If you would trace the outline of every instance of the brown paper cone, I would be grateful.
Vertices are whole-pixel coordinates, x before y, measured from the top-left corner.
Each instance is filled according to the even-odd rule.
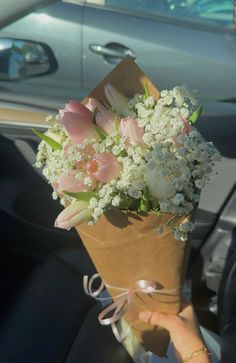
[[[144,216],[133,214],[126,215],[118,210],[114,209],[101,217],[95,225],[91,226],[84,223],[76,228],[101,278],[107,283],[114,286],[125,288],[132,288],[135,282],[140,279],[155,280],[160,284],[160,288],[169,289],[179,288],[183,281],[188,258],[189,243],[177,242],[173,237],[169,229],[165,229],[161,236],[157,236],[156,229],[159,224],[164,224],[173,219],[172,215],[163,215],[159,218],[155,213]],[[140,310],[149,310],[166,312],[175,314],[179,312],[181,304],[181,292],[173,296],[156,295],[151,297],[143,293],[134,298],[134,309],[131,315],[126,313],[125,318],[131,326],[134,333],[145,348],[160,356],[165,356],[169,340],[167,331],[143,322],[138,319]],[[151,95],[158,99],[159,92],[152,83],[131,58],[125,58],[87,97],[93,97],[100,101],[107,102],[104,91],[104,86],[110,83],[127,96],[131,97],[137,92],[143,93],[145,84],[148,85]],[[109,293],[114,297],[114,289]],[[83,100],[84,104],[87,98]]]
[[[108,103],[105,95],[104,86],[110,84],[115,87],[121,92],[128,97],[133,97],[137,93],[144,94],[144,86],[147,85],[150,91],[150,94],[157,99],[159,99],[159,92],[153,84],[148,78],[130,57],[127,57],[112,70],[100,83],[83,101],[83,103],[86,103],[88,97],[92,97],[102,102]]]
[[[125,288],[129,288],[133,287],[136,281],[141,279],[154,280],[159,283],[160,288],[169,289],[174,289],[179,287],[183,282],[188,257],[189,243],[177,241],[173,238],[172,234],[169,228],[165,228],[162,234],[158,236],[156,230],[158,224],[165,224],[173,219],[173,215],[167,214],[159,218],[155,213],[144,216],[131,213],[127,215],[121,211],[114,209],[101,217],[95,225],[89,226],[86,222],[76,228],[80,235],[87,250],[97,270],[104,281],[110,285]],[[149,350],[160,356],[164,356],[168,345],[168,335],[166,331],[141,321],[138,318],[139,312],[144,310],[165,312],[175,314],[179,312],[181,304],[181,292],[179,291],[174,296],[170,296],[155,294],[150,295],[141,293],[134,297],[134,309],[131,316],[126,314],[125,318],[130,324],[134,333],[146,350]],[[113,296],[119,292],[112,289],[109,293]],[[178,217],[175,223],[185,219]]]

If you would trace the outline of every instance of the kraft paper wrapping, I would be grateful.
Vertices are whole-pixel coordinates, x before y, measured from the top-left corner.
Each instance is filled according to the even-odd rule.
[[[144,86],[147,85],[149,89],[151,95],[157,99],[159,99],[159,92],[153,84],[148,78],[130,57],[127,57],[114,68],[99,84],[95,89],[91,91],[89,95],[83,100],[83,103],[86,103],[88,97],[92,97],[102,102],[108,103],[105,95],[104,86],[110,84],[115,87],[120,91],[126,96],[130,98],[134,96],[137,92],[138,93],[144,94]]]
[[[104,281],[110,285],[125,288],[130,288],[134,286],[135,282],[140,279],[154,280],[158,282],[159,288],[170,289],[178,288],[183,282],[187,264],[189,251],[190,242],[181,242],[174,239],[170,230],[166,227],[161,235],[157,235],[156,229],[159,224],[166,223],[173,219],[173,215],[166,214],[160,217],[155,214],[151,214],[144,216],[131,213],[125,214],[115,209],[102,216],[95,225],[89,226],[86,222],[76,228],[97,270]],[[181,305],[181,291],[175,295],[170,295],[148,294],[140,293],[134,296],[134,306],[132,310],[132,314],[126,314],[125,318],[131,326],[134,333],[146,350],[148,350],[160,356],[165,355],[169,340],[167,331],[138,320],[139,312],[144,310],[157,311],[175,314],[179,312]],[[111,297],[120,291],[109,290]],[[178,219],[180,222],[184,217]]]
[[[160,284],[159,288],[170,289],[178,288],[183,283],[189,252],[189,242],[181,242],[174,239],[169,229],[165,227],[162,234],[158,236],[156,230],[158,224],[164,224],[173,219],[173,215],[163,214],[159,218],[155,213],[144,216],[133,213],[125,214],[118,210],[114,209],[100,217],[96,225],[90,226],[86,222],[76,227],[76,228],[101,278],[107,283],[114,286],[125,288],[132,288],[135,282],[140,279],[155,280]],[[181,292],[174,296],[151,295],[140,293],[134,299],[135,304],[131,314],[125,314],[125,319],[131,326],[133,332],[146,350],[150,351],[159,356],[165,356],[169,341],[169,336],[166,330],[143,322],[138,319],[139,312],[143,310],[161,311],[175,314],[179,312],[181,305]],[[134,62],[131,58],[125,58],[88,96],[107,102],[104,91],[104,85],[110,83],[127,96],[132,97],[137,92],[143,93],[144,85],[147,84],[151,94],[158,100],[159,92],[152,83]],[[111,296],[118,293],[112,289]],[[184,220],[184,217],[178,219]],[[82,101],[86,102],[87,98]]]

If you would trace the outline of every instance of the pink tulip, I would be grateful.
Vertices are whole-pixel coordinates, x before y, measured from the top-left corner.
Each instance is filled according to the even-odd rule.
[[[60,228],[69,230],[77,225],[82,223],[90,218],[92,213],[92,209],[88,209],[88,202],[82,201],[78,201],[73,203],[67,207],[60,213],[55,221],[54,226]]]
[[[131,141],[136,142],[143,146],[145,146],[145,144],[143,140],[143,136],[144,132],[143,128],[139,126],[137,120],[131,117],[129,117],[121,119],[120,126],[121,133],[122,137],[127,141],[128,144]]]
[[[63,190],[70,192],[76,192],[87,191],[87,187],[82,181],[77,178],[76,177],[77,172],[75,170],[71,170],[63,173],[53,182],[53,186],[54,190],[58,192],[59,194],[63,192]]]
[[[92,112],[86,107],[81,103],[78,101],[69,101],[69,103],[65,104],[65,106],[63,110],[59,110],[60,117],[63,118],[65,112],[71,112],[86,118],[92,120]]]
[[[118,131],[119,125],[120,120],[119,119],[114,113],[108,110],[103,110],[105,111],[99,111],[96,116],[96,124],[109,135],[116,133]]]
[[[95,154],[93,159],[87,163],[87,165],[86,169],[89,176],[101,182],[106,183],[110,181],[119,177],[121,170],[121,165],[113,154],[106,152],[101,153]]]
[[[96,124],[109,135],[114,133],[117,132],[117,124],[119,124],[119,120],[117,116],[112,112],[105,107],[102,103],[93,98],[89,98],[88,102],[86,106],[91,112],[95,112],[96,109]]]
[[[106,97],[113,109],[120,115],[124,115],[124,116],[128,115],[128,98],[125,96],[119,91],[114,87],[112,85],[108,84],[109,85],[105,86],[105,91]]]
[[[66,111],[63,116],[61,122],[72,141],[76,142],[77,143],[83,143],[84,139],[100,138],[99,137],[99,136],[93,125],[92,121],[90,119],[68,111]]]
[[[88,101],[85,106],[86,106],[86,108],[90,110],[93,114],[96,109],[99,111],[103,111],[107,109],[106,108],[102,103],[97,100],[93,98],[89,98]]]

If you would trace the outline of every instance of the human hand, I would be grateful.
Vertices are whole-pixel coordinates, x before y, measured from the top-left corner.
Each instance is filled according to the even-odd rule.
[[[196,351],[201,348],[206,346],[206,345],[200,331],[200,327],[193,309],[192,305],[188,305],[176,316],[171,314],[167,314],[156,312],[141,312],[139,316],[141,320],[145,321],[153,325],[161,326],[169,331],[171,339],[174,345],[176,353],[177,358],[181,361],[185,359],[190,354]],[[210,363],[211,361],[210,356],[205,353],[200,353],[190,359],[192,363]]]

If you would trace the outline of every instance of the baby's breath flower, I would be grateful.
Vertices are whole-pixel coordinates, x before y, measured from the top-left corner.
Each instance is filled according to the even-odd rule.
[[[61,123],[59,115],[46,117],[50,125],[48,136],[53,136],[61,146],[61,150],[55,150],[43,140],[39,145],[35,166],[43,168],[43,174],[52,185],[63,174],[72,177],[85,184],[87,190],[96,193],[96,197],[90,198],[88,208],[93,211],[88,224],[94,224],[101,215],[111,207],[119,208],[123,202],[127,202],[127,196],[138,199],[149,192],[151,210],[181,216],[188,215],[192,212],[199,200],[201,190],[208,181],[215,164],[220,158],[220,154],[211,142],[206,142],[196,128],[187,123],[190,116],[196,109],[197,101],[185,86],[161,91],[159,100],[137,94],[129,101],[127,110],[130,116],[136,119],[138,124],[142,129],[144,145],[130,140],[123,139],[117,127],[117,132],[100,139],[87,139],[79,144],[72,142]],[[97,180],[91,179],[87,171],[88,165],[95,153],[113,153],[122,166],[118,177],[106,183]],[[186,222],[174,227],[172,231],[176,240],[185,241],[193,227],[192,222]],[[60,196],[60,203],[65,206],[76,201],[75,198],[66,195]],[[55,190],[52,194],[53,199],[58,199],[58,194]],[[161,233],[164,226],[157,226],[157,232]]]
[[[128,194],[132,197],[136,199],[140,199],[142,196],[142,195],[141,191],[140,191],[136,189],[132,186],[131,185],[128,189]]]
[[[112,204],[114,207],[118,207],[120,204],[121,200],[120,196],[115,196],[112,200]]]
[[[153,108],[155,104],[155,99],[151,96],[149,96],[146,100],[145,98],[144,104],[146,107],[147,108]]]
[[[171,199],[173,200],[171,200],[173,204],[177,206],[183,203],[184,202],[184,198],[183,194],[178,193]]]
[[[52,194],[52,198],[55,200],[59,199],[58,198],[58,194],[55,190]]]
[[[52,115],[48,115],[46,118],[46,122],[52,123],[53,120],[54,122],[54,116]]]
[[[88,187],[92,185],[93,183],[90,177],[85,177],[83,181],[85,185],[89,186]]]

